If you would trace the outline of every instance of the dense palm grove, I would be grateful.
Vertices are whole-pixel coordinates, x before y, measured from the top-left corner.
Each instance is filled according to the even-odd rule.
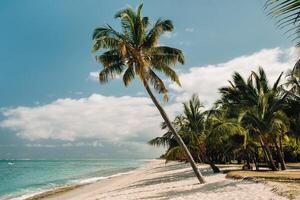
[[[193,95],[189,101],[183,104],[183,114],[177,116],[173,122],[174,125],[196,161],[210,164],[215,173],[220,171],[215,165],[215,163],[228,163],[235,162],[240,163],[244,162],[243,169],[253,169],[251,163],[255,164],[256,170],[260,167],[268,167],[273,170],[285,170],[286,166],[285,162],[300,162],[300,59],[291,70],[279,76],[273,85],[269,83],[263,68],[259,68],[258,72],[251,72],[248,78],[244,79],[239,73],[235,73],[229,82],[229,86],[222,87],[219,90],[221,96],[210,110],[205,110],[197,96]],[[266,0],[265,7],[268,16],[272,16],[276,21],[276,26],[280,29],[286,30],[285,32],[292,41],[296,42],[296,46],[300,47],[300,0]],[[162,129],[167,131],[163,136],[152,139],[149,144],[155,146],[162,146],[167,147],[167,151],[162,157],[167,160],[186,160],[184,153],[165,124],[163,122]]]
[[[251,72],[248,78],[244,79],[239,73],[234,73],[228,85],[219,89],[221,97],[215,102],[213,107],[209,111],[204,109],[197,95],[193,95],[189,101],[183,104],[183,114],[178,115],[172,123],[188,147],[192,155],[196,161],[210,164],[215,172],[218,172],[218,168],[213,164],[218,163],[229,163],[233,162],[244,163],[243,169],[251,169],[254,164],[259,170],[259,167],[268,167],[273,170],[286,169],[285,162],[300,162],[300,69],[299,65],[295,65],[294,69],[290,71],[285,76],[283,73],[279,75],[277,80],[271,85],[268,80],[263,68],[259,68],[258,72]],[[163,146],[168,148],[162,157],[167,160],[186,160],[184,153],[164,123],[161,126],[165,133],[163,136],[152,139],[149,144],[156,146]]]
[[[285,161],[300,161],[299,137],[300,136],[300,60],[287,75],[280,74],[277,80],[271,86],[262,67],[256,72],[252,72],[246,80],[239,74],[235,72],[228,86],[219,89],[221,96],[210,110],[205,110],[197,96],[193,95],[189,101],[183,104],[184,114],[178,115],[172,123],[167,114],[152,91],[152,89],[163,95],[163,100],[168,101],[168,91],[163,80],[159,77],[162,73],[180,86],[179,78],[173,68],[177,63],[184,64],[184,55],[180,49],[160,45],[159,40],[163,33],[173,31],[174,27],[172,21],[168,19],[159,19],[151,25],[150,18],[142,16],[142,3],[136,10],[129,6],[116,13],[115,18],[121,21],[121,30],[112,28],[109,24],[96,28],[93,35],[93,50],[97,61],[101,63],[103,67],[99,74],[99,83],[105,83],[122,74],[125,86],[129,85],[134,78],[138,78],[142,84],[164,120],[161,127],[166,132],[162,137],[158,137],[148,142],[155,146],[166,146],[167,150],[163,157],[167,160],[174,160],[189,161],[200,183],[205,182],[195,162],[208,163],[215,172],[220,172],[215,163],[245,162],[243,168],[252,169],[251,163],[255,163],[256,167],[268,167],[273,170],[286,169]],[[265,8],[271,16],[280,17],[278,24],[281,28],[300,22],[299,0],[282,1],[278,0],[267,0]],[[299,33],[299,25],[287,31],[296,31],[294,35]],[[288,14],[296,10],[298,14]]]

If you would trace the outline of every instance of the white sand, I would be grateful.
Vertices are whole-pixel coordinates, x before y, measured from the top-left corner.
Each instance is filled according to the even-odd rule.
[[[80,200],[117,200],[158,199],[197,200],[222,200],[245,200],[249,199],[254,200],[262,199],[269,200],[282,200],[286,198],[277,195],[272,192],[272,188],[262,183],[255,183],[250,181],[226,179],[224,174],[213,174],[209,168],[205,165],[200,167],[202,172],[205,177],[207,183],[203,184],[198,184],[197,180],[194,176],[189,165],[175,162],[171,162],[166,165],[163,160],[155,160],[150,162],[144,167],[134,171],[133,173],[87,185],[55,196],[49,197],[46,199],[67,200],[65,199]]]

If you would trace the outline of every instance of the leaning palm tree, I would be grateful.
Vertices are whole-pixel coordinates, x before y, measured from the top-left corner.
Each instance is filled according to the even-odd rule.
[[[184,115],[178,115],[173,122],[174,127],[181,137],[187,146],[191,153],[195,161],[209,163],[211,167],[216,174],[220,172],[219,168],[215,166],[213,162],[207,157],[206,152],[206,140],[205,123],[207,112],[202,110],[203,107],[198,96],[195,93],[188,102],[184,102],[183,107]],[[164,122],[161,127],[163,130],[167,129],[167,132],[163,136],[152,139],[147,143],[153,146],[162,146],[167,148],[166,152],[163,156],[167,163],[170,160],[187,160],[183,157],[184,153],[182,149],[173,136],[172,132],[168,128]]]
[[[163,135],[150,140],[148,144],[159,147],[160,146],[167,148],[166,152],[161,156],[166,160],[166,162],[173,160],[186,161],[186,157],[184,151],[180,146],[176,140],[176,139],[172,133],[169,129],[165,122],[162,122],[161,127],[162,130],[166,130],[166,131]],[[183,140],[190,151],[194,159],[196,158],[195,156],[195,152],[198,153],[197,144],[193,141],[195,140],[191,140],[191,135],[193,139],[193,133],[189,132],[187,129],[187,125],[188,121],[186,119],[183,115],[179,115],[177,116],[176,116],[173,122],[172,121],[173,126]]]
[[[171,68],[178,62],[184,65],[184,57],[182,51],[178,49],[166,46],[160,46],[158,42],[160,37],[163,33],[173,31],[173,24],[171,20],[166,20],[158,19],[151,28],[148,17],[143,17],[141,13],[142,7],[142,3],[135,11],[131,6],[121,10],[115,14],[115,18],[120,19],[122,29],[119,32],[108,25],[96,28],[93,34],[93,52],[95,53],[100,52],[101,55],[96,55],[96,60],[100,62],[104,68],[99,74],[100,83],[107,83],[109,79],[112,79],[119,75],[122,75],[125,86],[128,86],[133,79],[137,76],[143,85],[155,105],[159,111],[167,126],[174,136],[178,143],[184,151],[200,183],[204,183],[204,180],[191,155],[188,149],[179,135],[173,126],[166,113],[153,93],[150,86],[152,86],[158,92],[164,95],[164,100],[168,101],[167,89],[162,79],[158,76],[157,72],[163,73],[180,86],[180,82],[176,72]],[[106,50],[102,53],[101,50]]]

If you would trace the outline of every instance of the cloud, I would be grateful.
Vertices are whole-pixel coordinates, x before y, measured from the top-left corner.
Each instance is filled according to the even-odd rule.
[[[64,99],[59,99],[51,103],[43,105],[39,104],[32,107],[20,107],[0,109],[3,119],[0,123],[0,128],[6,128],[14,131],[19,137],[38,142],[35,146],[39,147],[39,140],[61,140],[66,141],[64,146],[101,146],[102,144],[123,145],[128,149],[133,146],[143,146],[145,152],[150,150],[146,147],[145,142],[152,138],[162,134],[159,125],[162,120],[161,117],[149,98],[145,97],[143,93],[137,92],[137,97],[129,96],[105,96],[98,94],[94,94],[88,97],[72,99],[68,98]],[[294,49],[284,49],[276,48],[272,49],[264,49],[255,53],[238,57],[223,63],[194,67],[190,68],[188,72],[179,72],[179,76],[182,84],[181,88],[169,82],[171,102],[164,107],[172,120],[176,112],[182,111],[182,102],[187,100],[193,93],[197,93],[202,101],[207,106],[211,106],[215,100],[219,97],[218,88],[228,84],[227,80],[230,80],[234,71],[240,72],[244,76],[248,76],[252,70],[257,70],[260,65],[264,68],[271,83],[275,80],[283,70],[285,71],[292,66],[296,59]],[[90,77],[98,77],[98,72],[91,72]],[[83,142],[91,138],[93,142]]]
[[[165,32],[165,34],[164,32],[162,36],[168,39],[169,39],[173,38],[177,36],[177,33],[175,32]]]
[[[158,112],[149,98],[124,96],[123,97],[105,96],[98,94],[94,94],[86,98],[74,99],[59,99],[49,104],[32,107],[21,107],[2,109],[2,113],[5,119],[0,122],[0,127],[10,129],[16,132],[18,136],[32,141],[42,139],[54,139],[70,141],[87,138],[97,138],[104,141],[111,142],[115,142],[129,140],[147,140],[153,136],[157,136],[160,130],[159,126],[161,119]]]
[[[181,88],[174,84],[173,83],[169,85],[171,89],[177,93],[175,102],[181,102],[188,99],[193,93],[197,93],[204,104],[208,106],[211,106],[215,100],[219,97],[218,88],[229,84],[227,81],[231,79],[232,74],[236,71],[242,74],[242,76],[247,77],[253,70],[256,71],[260,65],[264,68],[271,83],[279,76],[281,72],[285,72],[292,67],[295,62],[296,58],[296,53],[294,48],[283,50],[279,48],[275,48],[273,49],[264,49],[258,52],[254,53],[250,55],[246,55],[235,58],[224,63],[195,67],[190,68],[188,72],[180,74],[180,80],[182,84]]]
[[[88,79],[94,81],[98,82],[99,80],[99,72],[95,71],[97,72],[90,72],[89,75]],[[115,79],[119,79],[123,76],[121,75],[117,75],[113,78]]]
[[[189,32],[194,32],[194,28],[188,27],[184,29],[186,30],[184,31]]]
[[[99,72],[90,72],[89,75],[89,79],[93,81],[99,81]]]
[[[26,143],[24,146],[31,148],[57,148],[61,147],[65,148],[74,147],[103,147],[103,145],[100,141],[94,140],[95,141],[87,142],[70,142],[59,144],[55,144],[33,143]]]

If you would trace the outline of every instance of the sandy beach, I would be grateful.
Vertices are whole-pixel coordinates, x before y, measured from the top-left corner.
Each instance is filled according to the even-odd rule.
[[[139,168],[131,173],[117,177],[112,178],[76,188],[68,191],[56,193],[43,198],[42,199],[53,200],[94,200],[99,199],[116,200],[120,200],[124,199],[128,200],[145,199],[196,199],[212,199],[216,200],[221,199],[242,199],[246,200],[249,199],[254,200],[259,199],[278,200],[289,199],[278,195],[273,192],[274,188],[267,184],[261,183],[257,183],[253,181],[229,179],[225,178],[226,174],[213,174],[207,165],[201,165],[200,168],[206,179],[206,183],[201,185],[194,176],[188,164],[173,162],[167,164],[162,160],[154,160],[149,162],[144,166]],[[40,197],[34,199],[40,199]]]

